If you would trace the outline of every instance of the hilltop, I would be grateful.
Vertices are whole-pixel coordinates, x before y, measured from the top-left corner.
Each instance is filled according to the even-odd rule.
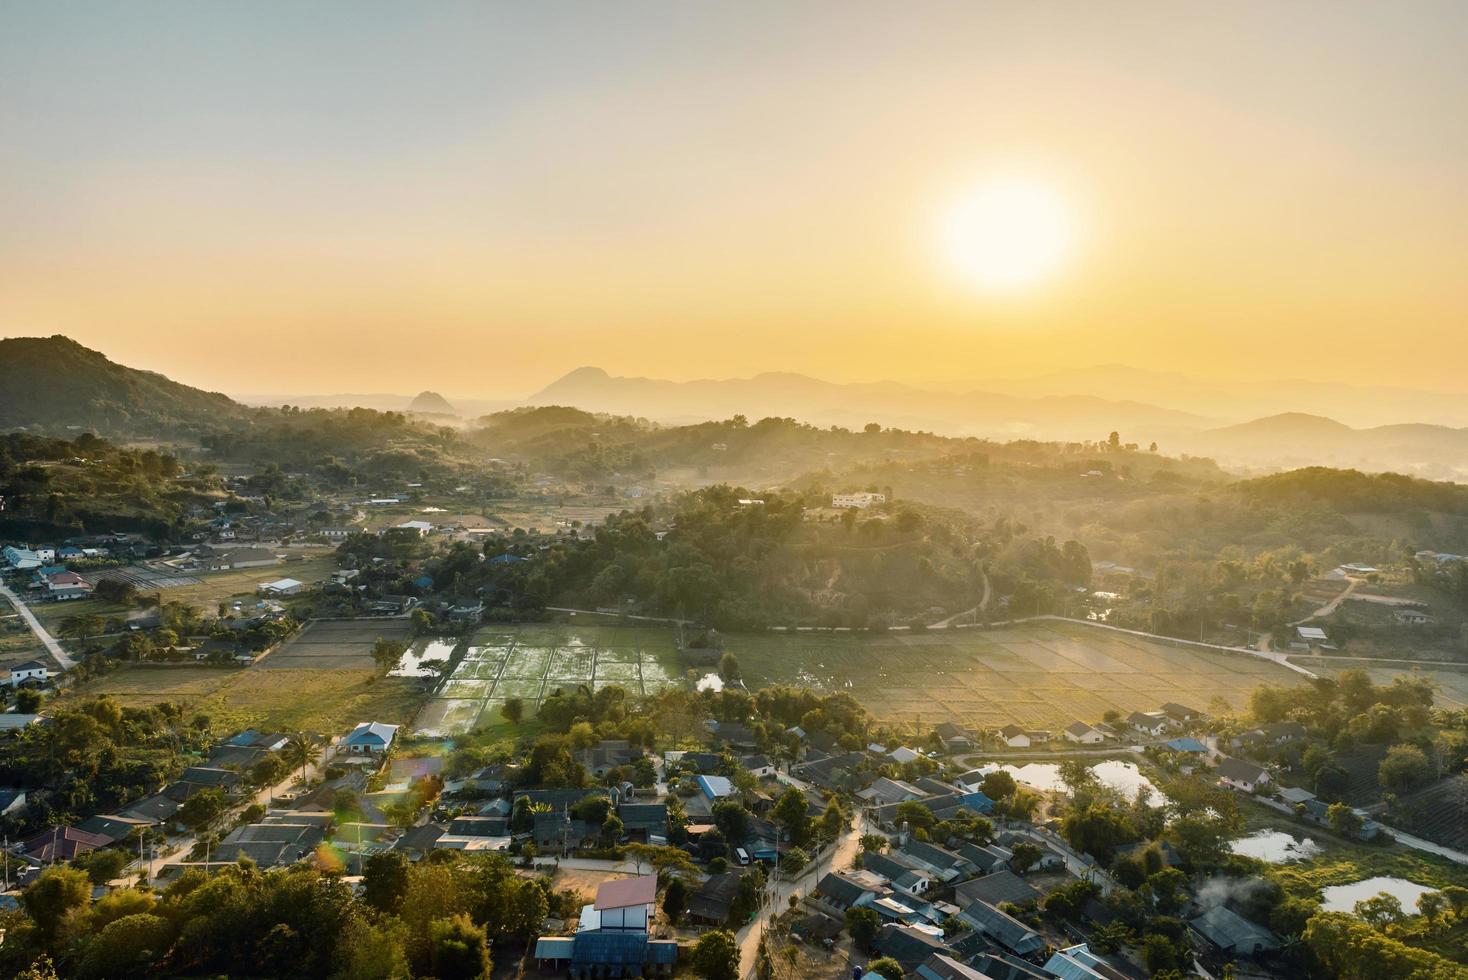
[[[89,428],[108,435],[137,436],[178,435],[247,421],[252,411],[220,393],[208,392],[175,382],[159,373],[126,367],[61,335],[44,338],[12,338],[0,340],[0,427],[58,432]]]
[[[419,393],[408,405],[406,411],[410,413],[441,415],[457,415],[457,411],[450,402],[437,392],[426,390]]]

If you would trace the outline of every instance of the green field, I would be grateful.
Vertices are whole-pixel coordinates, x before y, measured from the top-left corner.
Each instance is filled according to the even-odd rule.
[[[807,633],[736,634],[727,637],[727,649],[738,657],[745,680],[751,688],[772,683],[791,684],[826,691],[849,691],[877,717],[893,721],[935,723],[946,719],[985,728],[1008,724],[1055,729],[1077,720],[1097,722],[1106,711],[1155,710],[1162,702],[1175,701],[1205,710],[1215,696],[1241,708],[1254,688],[1264,683],[1293,684],[1303,676],[1265,660],[1241,654],[1180,647],[1079,624],[1047,623],[1004,629],[875,634]]]

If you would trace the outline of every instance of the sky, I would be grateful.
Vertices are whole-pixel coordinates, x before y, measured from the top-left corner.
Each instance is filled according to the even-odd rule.
[[[230,393],[439,392],[488,398],[524,396],[577,366],[680,380],[792,370],[836,381],[885,379],[946,385],[1112,362],[1219,378],[1292,378],[1468,390],[1468,56],[1468,5],[1457,2],[1354,3],[1030,2],[450,3],[0,2],[0,335],[65,334],[122,362]],[[957,273],[940,229],[967,193],[994,180],[1025,180],[1062,200],[1074,243],[1057,269],[1020,289],[990,290]]]

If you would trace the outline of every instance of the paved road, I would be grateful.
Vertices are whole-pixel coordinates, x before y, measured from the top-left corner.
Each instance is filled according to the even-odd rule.
[[[251,796],[236,801],[215,822],[215,827],[228,827],[240,812],[253,803],[258,803],[268,808],[274,798],[292,789],[303,770],[297,767],[275,785],[263,788]],[[186,858],[197,842],[197,834],[191,833],[171,839],[151,857],[151,865],[155,875],[164,864]],[[317,777],[335,756],[335,747],[325,747],[319,760],[305,767],[305,776],[307,781]]]
[[[57,640],[43,626],[20,597],[7,586],[0,583],[0,595],[9,600],[30,628],[63,670],[70,670],[76,666],[76,662],[65,651]]]
[[[930,625],[928,629],[947,629],[955,623],[968,617],[975,616],[981,611],[988,607],[991,597],[991,583],[986,571],[980,570],[983,577],[983,594],[977,606],[961,612]]]
[[[858,814],[854,819],[852,826],[831,851],[821,860],[813,862],[794,879],[772,879],[766,893],[764,905],[755,918],[735,934],[740,952],[741,976],[748,977],[753,975],[760,941],[765,929],[774,918],[788,910],[790,896],[808,894],[828,871],[849,867],[856,854],[862,834],[867,832],[864,816]]]

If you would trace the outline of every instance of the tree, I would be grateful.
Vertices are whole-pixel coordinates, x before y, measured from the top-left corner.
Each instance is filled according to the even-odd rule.
[[[1379,765],[1378,778],[1383,787],[1399,792],[1408,790],[1427,779],[1432,770],[1426,755],[1419,746],[1408,744],[1399,744],[1391,747]]]
[[[1092,765],[1084,760],[1078,759],[1067,759],[1059,764],[1057,772],[1059,780],[1067,787],[1073,797],[1078,795],[1085,789],[1095,784],[1098,778]]]
[[[712,809],[714,823],[729,841],[737,843],[743,841],[748,834],[749,814],[743,805],[736,800],[724,799],[715,804]]]
[[[518,726],[523,718],[524,714],[524,701],[520,698],[514,697],[506,700],[502,706],[500,713],[505,719]]]
[[[217,789],[207,788],[194,793],[180,807],[177,813],[178,819],[190,828],[197,830],[205,828],[225,810],[223,795]]]
[[[862,851],[880,853],[886,850],[888,846],[888,840],[884,835],[868,833],[861,835],[859,843]]]
[[[383,637],[377,637],[371,649],[371,654],[379,671],[385,674],[395,666],[407,650],[407,644]]]
[[[778,799],[773,809],[773,818],[785,828],[790,836],[790,841],[798,846],[804,845],[809,840],[811,832],[811,823],[808,811],[808,803],[803,793],[798,788],[791,786]]]
[[[131,858],[126,852],[111,848],[105,848],[92,851],[75,861],[74,865],[86,871],[93,885],[104,885],[119,877]]]
[[[77,970],[77,976],[83,980],[125,980],[132,977],[141,979],[154,976],[154,967],[169,951],[173,941],[173,926],[167,919],[151,914],[136,914],[123,917],[107,925],[88,944]]]
[[[1011,863],[1017,873],[1023,874],[1043,857],[1044,851],[1037,845],[1027,841],[1021,841],[1013,845]]]
[[[994,770],[984,776],[980,787],[982,792],[992,800],[998,801],[1008,798],[1013,795],[1017,788],[1017,782],[1011,774],[1003,770]]]
[[[687,895],[687,887],[680,878],[673,878],[665,889],[662,907],[670,922],[677,923],[686,909]]]
[[[691,962],[694,972],[706,980],[740,980],[740,953],[733,932],[723,929],[706,933],[699,939],[692,952]]]
[[[1387,926],[1402,922],[1406,917],[1399,899],[1386,892],[1381,892],[1374,896],[1355,903],[1353,913],[1379,931],[1385,931]]]
[[[925,830],[932,827],[937,822],[932,812],[926,805],[919,801],[909,800],[898,804],[895,813],[895,820],[899,825],[905,823],[914,830]]]
[[[409,884],[410,864],[402,854],[394,849],[370,856],[363,865],[362,899],[369,905],[383,913],[394,914],[400,909]]]
[[[797,873],[807,866],[810,859],[808,854],[799,847],[793,847],[782,856],[780,864],[785,870],[791,873]]]
[[[1330,805],[1327,809],[1326,816],[1327,823],[1333,830],[1346,836],[1353,837],[1358,834],[1364,822],[1363,818],[1347,805],[1339,802]]]
[[[421,636],[432,631],[434,624],[433,616],[423,608],[417,608],[411,614],[410,619],[414,633]]]
[[[905,972],[900,962],[890,957],[881,957],[869,961],[866,968],[868,972],[876,973],[888,980],[903,980]]]
[[[17,713],[28,714],[34,714],[38,712],[43,703],[44,698],[41,692],[28,688],[22,688],[16,695],[15,709]]]
[[[852,937],[855,948],[862,951],[869,949],[879,930],[881,924],[878,912],[868,907],[853,907],[845,911],[845,923],[848,932]]]
[[[48,945],[55,936],[65,916],[74,909],[84,908],[90,903],[92,886],[86,873],[78,869],[55,867],[46,870],[22,893],[20,903],[40,933],[44,944]]]
[[[486,930],[463,913],[433,921],[429,926],[430,959],[434,976],[441,980],[481,980],[490,976],[491,962]]]
[[[726,651],[721,656],[718,666],[718,675],[724,683],[730,685],[736,684],[741,678],[740,664],[736,656],[731,652]]]

